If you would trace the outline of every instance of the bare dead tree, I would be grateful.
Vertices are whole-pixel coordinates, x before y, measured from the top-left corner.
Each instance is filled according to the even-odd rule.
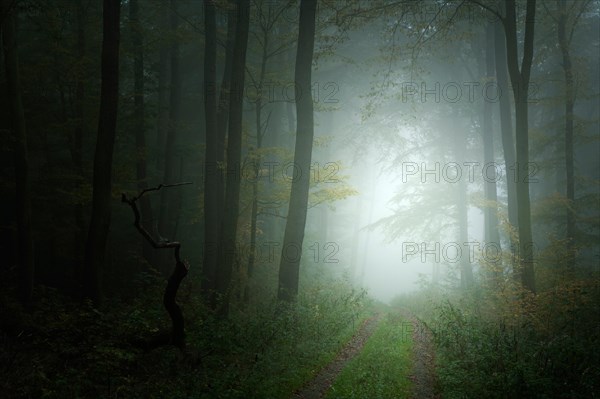
[[[122,193],[122,202],[128,204],[131,208],[134,214],[134,225],[140,234],[147,240],[154,249],[173,249],[176,264],[166,286],[163,299],[163,303],[172,321],[172,331],[159,333],[148,342],[138,342],[137,344],[144,349],[149,350],[162,346],[171,344],[183,351],[185,348],[185,342],[184,321],[182,312],[176,301],[177,292],[182,281],[186,276],[189,269],[189,264],[185,261],[181,261],[180,254],[181,243],[174,241],[173,242],[163,238],[156,240],[148,230],[142,225],[140,212],[136,203],[141,197],[149,192],[158,191],[164,188],[172,187],[191,184],[191,181],[171,184],[161,184],[155,187],[144,189],[136,196],[128,198],[126,194]]]

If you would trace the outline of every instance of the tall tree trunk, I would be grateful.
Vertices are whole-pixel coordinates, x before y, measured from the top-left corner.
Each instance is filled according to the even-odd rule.
[[[299,270],[306,219],[310,179],[310,168],[314,131],[314,120],[311,90],[311,72],[314,47],[316,4],[316,0],[301,0],[300,7],[299,32],[296,58],[295,73],[297,128],[294,160],[298,173],[292,181],[289,210],[285,230],[279,269],[278,299],[292,302],[297,297],[299,280]]]
[[[71,155],[74,168],[81,181],[76,184],[79,188],[84,181],[83,160],[83,139],[85,122],[84,122],[85,74],[84,68],[85,50],[85,37],[86,15],[83,0],[78,0],[76,8],[77,30],[77,42],[76,51],[78,60],[79,68],[77,75],[75,95],[75,103],[74,107],[76,124],[71,145]],[[74,215],[77,228],[74,234],[74,244],[77,262],[81,263],[83,256],[85,224],[84,217],[84,208],[82,204],[76,204],[74,207]],[[81,281],[83,269],[79,268],[76,272],[78,281]]]
[[[263,87],[266,70],[266,66],[268,58],[269,31],[264,27],[262,38],[262,48],[261,63],[257,91],[257,100],[255,105],[256,139],[256,150],[258,155],[253,159],[254,165],[254,178],[252,182],[252,203],[251,216],[250,239],[250,250],[247,268],[248,277],[252,276],[254,269],[256,246],[256,237],[258,206],[258,184],[260,165],[262,161],[260,155],[260,150],[262,147],[263,139],[267,126],[263,129],[262,115],[263,107],[262,94],[263,96]]]
[[[171,79],[169,105],[169,120],[164,149],[164,159],[163,184],[173,184],[176,177],[175,172],[175,156],[174,152],[178,128],[180,108],[180,89],[179,54],[179,44],[176,37],[172,44],[170,54],[170,69]],[[174,195],[166,190],[162,190],[160,197],[160,208],[158,226],[158,231],[159,235],[171,240],[175,238],[176,215],[173,208]],[[173,34],[177,33],[179,22],[177,4],[177,0],[171,0],[170,28]],[[167,265],[162,262],[163,270]]]
[[[458,181],[457,188],[457,203],[458,233],[459,245],[464,246],[468,241],[468,208],[467,183],[466,179],[462,178]],[[473,281],[473,273],[469,255],[465,255],[464,250],[460,258],[460,278],[461,288],[466,289],[472,285]],[[456,158],[460,160],[465,159],[467,140],[463,132],[459,131],[457,140],[454,140],[454,151]]]
[[[574,127],[574,83],[571,58],[569,51],[569,42],[566,32],[567,17],[566,0],[560,0],[558,4],[559,5],[558,28],[558,39],[563,61],[562,65],[565,79],[565,158],[566,180],[566,193],[568,201],[566,219],[566,234],[569,266],[573,266],[575,255],[574,251],[575,227],[575,214],[574,210],[575,200],[574,173],[573,143]]]
[[[30,189],[26,123],[21,94],[21,88],[18,53],[17,35],[15,29],[16,10],[11,8],[12,1],[2,0],[0,14],[4,20],[2,24],[2,33],[5,69],[6,73],[8,98],[10,107],[12,129],[14,136],[14,155],[16,199],[17,245],[18,275],[18,287],[20,300],[27,306],[31,303],[34,279],[34,265],[33,242],[31,220],[31,196]]]
[[[204,205],[204,248],[202,277],[202,289],[205,294],[205,298],[212,304],[217,256],[217,242],[219,235],[220,222],[218,209],[220,205],[218,192],[222,190],[218,161],[218,129],[216,85],[216,47],[217,42],[215,2],[208,0],[204,2],[205,36],[204,67],[204,101],[206,141],[205,158]]]
[[[205,235],[201,288],[205,300],[214,310],[216,306],[215,295],[219,240],[224,206],[224,176],[223,172],[226,130],[227,132],[230,85],[233,61],[233,48],[235,40],[236,24],[236,10],[232,8],[228,10],[227,27],[227,35],[225,64],[218,102],[216,96],[217,89],[216,62],[216,39],[215,2],[205,2],[205,53],[204,78],[206,129],[205,180],[204,191],[204,225]]]
[[[494,28],[494,36],[495,62],[496,76],[498,87],[501,93],[499,101],[500,117],[500,124],[502,143],[506,175],[507,195],[508,220],[511,230],[509,236],[512,259],[513,275],[517,276],[516,266],[517,259],[516,257],[518,242],[513,239],[512,229],[518,229],[518,218],[516,198],[516,182],[511,173],[516,164],[511,111],[510,101],[508,96],[509,90],[507,71],[507,65],[505,37],[501,22],[496,22]]]
[[[101,76],[102,80],[98,132],[94,160],[93,192],[92,215],[87,240],[85,256],[84,294],[96,302],[101,299],[101,286],[100,277],[105,258],[106,244],[110,222],[111,210],[111,184],[113,151],[115,138],[118,106],[119,66],[120,6],[120,0],[104,0],[103,7],[103,34]]]
[[[485,239],[487,247],[494,246],[499,254],[500,246],[497,212],[497,189],[496,185],[494,149],[492,119],[492,103],[486,98],[484,98],[483,121],[483,134],[485,178],[484,187],[486,201],[486,205],[484,213]],[[488,25],[485,29],[485,70],[486,82],[492,82],[495,70],[494,61],[494,29],[493,25]],[[493,267],[492,276],[497,279],[501,273],[499,260],[491,259],[487,257]],[[489,250],[483,253],[491,256],[496,255],[496,251]],[[490,170],[494,170],[494,174],[490,176]]]
[[[239,210],[241,148],[242,140],[243,94],[245,76],[246,54],[248,38],[249,22],[249,3],[244,0],[239,0],[237,4],[237,19],[231,80],[231,91],[229,113],[229,129],[227,151],[227,178],[225,196],[225,207],[221,227],[219,243],[222,247],[218,250],[218,267],[216,275],[216,287],[221,300],[219,308],[219,313],[224,316],[228,315],[229,305],[229,293],[232,270],[236,257],[236,248],[237,226]]]
[[[358,279],[358,283],[360,287],[366,287],[365,281],[366,271],[369,261],[369,256],[370,240],[373,234],[367,232],[362,244],[362,251],[360,251],[362,259],[360,263],[360,273]],[[369,226],[374,223],[374,212],[376,199],[378,198],[377,185],[378,180],[375,172],[374,172],[371,180],[371,184],[370,193],[371,197],[369,201],[368,210],[367,220],[366,225]]]
[[[525,23],[525,33],[522,64],[519,70],[518,61],[516,15],[516,9],[515,0],[505,0],[506,16],[504,21],[507,51],[507,63],[515,100],[516,132],[516,163],[515,171],[517,202],[519,242],[519,273],[523,287],[531,292],[535,292],[535,282],[530,205],[529,184],[529,153],[528,130],[528,92],[531,66],[533,57],[534,35],[534,26],[536,0],[527,0]]]
[[[354,216],[352,232],[351,248],[350,263],[350,277],[353,284],[358,284],[358,272],[357,268],[358,262],[358,250],[360,234],[361,225],[362,205],[362,201],[360,195],[354,198],[356,202],[354,210]]]
[[[84,70],[78,71],[76,86],[75,111],[76,125],[74,135],[72,155],[73,163],[79,175],[83,177],[83,142],[84,120],[84,97],[85,93],[84,76]],[[76,51],[80,68],[85,56],[85,30],[86,18],[84,4],[84,0],[78,0],[76,13],[77,23],[77,47]]]
[[[141,192],[148,187],[147,180],[147,152],[145,134],[145,113],[144,90],[144,67],[142,29],[139,19],[139,11],[138,0],[130,0],[129,6],[131,34],[134,54],[134,116],[133,114],[136,151],[136,171],[138,192]],[[151,204],[148,197],[141,197],[140,204],[142,223],[149,231],[152,231],[151,221],[153,220]],[[146,240],[142,240],[144,258],[151,263],[153,256],[153,248]]]
[[[221,166],[225,160],[225,139],[227,135],[231,90],[231,84],[233,64],[233,58],[236,34],[237,20],[237,13],[235,8],[228,9],[227,26],[227,33],[225,53],[225,61],[224,72],[222,78],[217,110],[217,145],[216,149],[217,155],[217,161]],[[219,212],[220,219],[223,214],[224,184],[223,174],[220,173],[218,196],[220,205]]]
[[[169,114],[168,97],[169,91],[168,87],[169,83],[169,55],[170,51],[169,46],[164,39],[159,48],[158,83],[158,102],[157,106],[158,110],[156,138],[156,169],[159,171],[164,168],[164,152],[165,142],[169,125]],[[161,28],[164,32],[168,31],[170,25],[169,20],[169,0],[162,0],[161,5],[161,11],[160,22]]]

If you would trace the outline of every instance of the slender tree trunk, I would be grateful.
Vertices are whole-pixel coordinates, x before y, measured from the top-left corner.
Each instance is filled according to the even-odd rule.
[[[292,182],[290,202],[283,243],[279,271],[278,299],[292,302],[297,297],[299,280],[299,270],[306,219],[310,179],[310,168],[314,130],[314,120],[311,90],[311,77],[314,46],[316,6],[316,0],[301,0],[300,7],[299,32],[295,69],[297,128],[294,161],[297,173]]]
[[[516,9],[515,0],[505,0],[506,10],[505,29],[507,52],[507,63],[515,100],[516,132],[516,166],[515,170],[519,235],[519,273],[523,287],[530,291],[535,293],[535,284],[532,231],[531,226],[530,200],[529,189],[529,153],[528,130],[528,93],[530,73],[533,56],[534,36],[534,25],[536,0],[527,0],[524,47],[522,63],[520,69],[518,61],[516,17]]]
[[[284,147],[290,150],[292,146],[291,141],[293,136],[292,134],[294,131],[294,127],[297,122],[296,114],[294,112],[294,108],[293,103],[288,101],[285,105],[286,109],[286,117],[288,124],[288,131],[285,137],[284,143]]]
[[[256,136],[256,147],[257,155],[262,147],[263,138],[267,128],[263,129],[262,115],[263,107],[262,97],[263,93],[263,87],[266,70],[266,65],[268,57],[268,30],[264,29],[262,40],[262,54],[257,91],[258,95],[255,108]],[[255,261],[257,220],[258,210],[258,185],[261,157],[258,155],[254,159],[254,178],[252,182],[252,203],[251,216],[250,239],[250,251],[247,268],[248,278],[253,275]]]
[[[462,246],[469,242],[468,237],[468,208],[467,185],[466,179],[460,178],[457,184],[457,215],[459,232],[458,230],[459,245]],[[463,256],[460,256],[460,276],[461,288],[466,289],[472,285],[473,281],[473,274],[469,256],[463,252]],[[465,153],[467,142],[463,132],[458,133],[459,139],[454,141],[454,151],[457,159],[465,159]]]
[[[76,125],[74,131],[71,147],[71,155],[74,168],[81,181],[77,183],[77,187],[80,187],[84,180],[83,161],[83,141],[85,121],[84,122],[85,72],[84,68],[85,50],[85,37],[86,15],[83,0],[78,0],[76,8],[77,30],[77,42],[76,51],[78,59],[79,69],[77,75],[75,94],[75,102],[74,106]],[[81,265],[83,258],[85,234],[84,208],[82,204],[76,204],[74,207],[74,217],[77,228],[74,234],[74,245],[77,262]],[[76,272],[78,281],[81,281],[83,269],[80,267]]]
[[[227,25],[227,34],[225,54],[225,62],[224,71],[221,84],[217,112],[217,162],[222,165],[225,161],[225,139],[227,135],[227,131],[229,115],[231,83],[233,64],[233,58],[235,42],[237,21],[237,13],[234,8],[230,8],[228,12]],[[219,210],[219,216],[221,219],[223,214],[224,186],[225,186],[222,172],[220,175],[218,195],[220,207]]]
[[[251,215],[250,238],[250,250],[247,266],[247,271],[248,277],[252,277],[254,270],[257,235],[256,233],[257,227],[258,203],[258,181],[260,157],[256,157],[253,162],[255,162],[254,173],[254,179],[252,182],[252,200]],[[261,144],[259,144],[260,140],[258,140],[257,149],[259,149]]]
[[[232,8],[228,11],[226,52],[224,72],[220,88],[218,103],[216,97],[216,39],[215,6],[214,2],[205,2],[205,23],[206,27],[204,79],[206,126],[205,183],[204,192],[205,206],[204,210],[205,218],[205,236],[201,288],[206,303],[214,309],[216,308],[216,275],[220,232],[224,209],[224,176],[223,172],[226,130],[227,131],[230,90],[230,84],[233,60],[233,48],[235,40],[236,24],[236,10]],[[215,114],[217,118],[208,117]]]
[[[362,261],[360,263],[360,272],[358,280],[359,286],[365,287],[365,281],[366,271],[368,264],[369,260],[369,256],[370,240],[373,235],[367,232],[364,240],[363,241],[362,249],[361,253],[362,257]],[[377,179],[375,173],[373,173],[373,177],[371,181],[371,188],[370,190],[371,198],[368,206],[367,225],[371,225],[374,221],[374,211],[376,199],[378,195],[377,190]]]
[[[492,103],[484,97],[483,122],[484,166],[485,187],[484,188],[486,201],[486,205],[484,213],[485,235],[485,240],[489,251],[483,252],[488,256],[487,260],[490,261],[493,268],[492,276],[497,279],[501,273],[500,268],[501,264],[491,257],[500,253],[500,243],[498,227],[497,208],[497,189],[496,185],[494,149],[492,119]],[[487,25],[485,32],[485,71],[486,81],[492,81],[495,72],[494,59],[494,29],[493,25]],[[495,250],[490,247],[495,247]]]
[[[169,114],[168,97],[169,91],[168,87],[169,83],[169,45],[163,41],[160,46],[159,52],[158,79],[158,112],[156,138],[156,167],[158,171],[164,168],[164,149],[169,123]],[[169,20],[169,0],[162,0],[161,5],[162,14],[160,18],[161,29],[165,32],[168,31],[170,25]]]
[[[284,126],[285,112],[285,103],[274,100],[272,94],[269,94],[270,109],[269,128],[270,134],[266,137],[264,142],[266,146],[274,148],[281,147],[281,142],[282,136],[286,130]],[[265,208],[258,210],[258,216],[263,216],[263,225],[262,227],[264,242],[267,242],[279,239],[282,235],[283,230],[278,227],[284,219],[270,215],[278,214],[281,209],[276,209],[273,205],[267,203]],[[273,198],[274,192],[276,185],[274,171],[270,169],[268,171],[268,178],[263,179],[263,188],[265,198]],[[266,152],[262,162],[262,166],[273,165],[280,160],[278,156],[275,152]]]
[[[18,287],[20,300],[28,306],[31,302],[34,280],[34,259],[31,214],[31,196],[30,189],[26,123],[21,93],[21,88],[18,53],[17,35],[15,29],[16,10],[11,7],[12,2],[8,0],[1,0],[0,14],[3,18],[2,27],[2,33],[5,69],[6,73],[8,97],[10,106],[11,120],[14,142],[14,155],[16,199],[17,245],[18,275]]]
[[[468,236],[467,191],[466,183],[465,179],[460,179],[457,187],[458,191],[458,201],[457,205],[458,209],[459,233],[459,241],[461,246],[468,242]],[[473,274],[469,256],[464,254],[460,258],[460,275],[461,287],[465,289],[469,288],[473,282]]]
[[[574,170],[573,145],[574,125],[574,83],[571,58],[569,51],[569,43],[566,32],[567,17],[566,0],[561,0],[558,4],[559,6],[558,31],[558,39],[563,61],[562,65],[565,79],[565,158],[566,180],[566,192],[568,201],[566,219],[566,234],[569,266],[573,266],[575,255],[574,247],[575,241],[575,213],[574,209],[575,201]]]
[[[179,44],[177,39],[174,39],[171,47],[170,56],[170,66],[171,82],[169,104],[169,120],[164,149],[164,159],[163,184],[173,184],[176,177],[175,170],[175,156],[174,152],[178,128],[180,108],[180,83],[179,60]],[[176,234],[175,229],[177,216],[173,207],[173,194],[168,192],[168,190],[162,190],[160,197],[160,208],[158,226],[158,234],[167,239],[174,239]],[[177,32],[179,23],[177,4],[177,0],[171,0],[170,28],[173,33]],[[166,267],[165,262],[161,262],[162,266]]]
[[[360,234],[362,209],[362,201],[360,195],[355,198],[356,202],[354,212],[354,219],[351,246],[350,269],[350,275],[352,283],[358,283],[358,272],[357,268],[358,262],[358,250]]]
[[[514,238],[512,232],[513,229],[518,229],[518,219],[516,199],[516,182],[511,173],[516,164],[511,111],[510,101],[508,96],[509,90],[507,71],[507,65],[505,37],[501,22],[496,22],[494,28],[495,68],[498,87],[501,93],[499,101],[501,135],[507,183],[507,197],[508,219],[511,230],[509,236],[512,259],[513,275],[516,276],[517,249],[518,243]]]
[[[237,19],[231,80],[231,91],[229,113],[229,130],[227,150],[227,179],[225,195],[225,208],[221,227],[219,243],[222,247],[218,250],[218,269],[216,275],[216,287],[221,300],[218,312],[223,316],[228,315],[230,284],[233,266],[236,259],[236,248],[237,226],[239,210],[241,148],[242,140],[243,94],[245,76],[246,54],[248,38],[249,22],[249,3],[244,0],[239,0],[237,4]]]
[[[206,300],[214,306],[213,294],[217,256],[217,248],[220,224],[219,211],[220,204],[219,199],[219,193],[222,189],[218,159],[218,127],[216,85],[216,54],[217,42],[215,1],[206,0],[204,4],[205,34],[204,73],[204,102],[206,139],[205,162],[204,200],[204,234],[203,275],[202,287]]]
[[[134,116],[133,114],[136,151],[136,170],[138,191],[140,192],[148,187],[147,180],[147,152],[145,134],[145,115],[144,84],[144,65],[143,42],[139,14],[138,0],[130,0],[129,5],[131,33],[134,56]],[[151,221],[153,220],[151,204],[148,197],[142,197],[140,200],[140,206],[142,223],[148,230],[152,231]],[[151,263],[153,256],[153,248],[146,240],[142,240],[144,258]]]
[[[110,222],[111,210],[111,183],[113,150],[116,132],[116,126],[118,106],[119,66],[120,0],[104,0],[103,7],[103,34],[101,74],[102,78],[98,132],[94,160],[93,192],[92,215],[87,240],[85,257],[84,294],[96,302],[101,299],[101,286],[100,277],[105,258],[106,244]]]
[[[72,135],[68,135],[68,142],[73,170],[78,179],[74,184],[74,189],[81,190],[81,186],[85,179],[83,168],[83,137],[85,124],[84,120],[85,72],[85,36],[86,12],[83,0],[77,0],[75,7],[76,21],[76,41],[74,50],[77,58],[77,67],[75,75],[75,99],[69,96],[74,112],[73,117],[75,125]],[[84,208],[83,204],[78,203],[73,205],[73,217],[77,228],[73,230],[73,250],[75,261],[75,268],[74,273],[76,281],[82,281],[84,270],[83,263],[85,243],[85,231]],[[66,125],[69,119],[63,86],[61,82],[61,76],[60,71],[57,75],[57,82],[59,86],[62,114],[62,121]],[[45,136],[43,140],[46,154],[48,154],[47,140]],[[46,162],[49,166],[49,157]]]
[[[75,111],[76,125],[74,135],[72,155],[73,163],[79,175],[83,178],[83,143],[84,121],[84,95],[85,97],[84,73],[83,69],[78,71],[76,86]],[[78,0],[77,5],[77,55],[80,68],[85,56],[85,30],[86,18],[84,4],[84,0]],[[81,218],[81,223],[77,223],[83,228],[83,214],[77,219]]]

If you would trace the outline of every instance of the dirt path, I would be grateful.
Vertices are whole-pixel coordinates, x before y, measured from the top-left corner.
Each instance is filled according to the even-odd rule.
[[[415,384],[411,399],[439,399],[439,395],[435,395],[435,355],[431,333],[415,316],[402,309],[399,313],[412,324],[413,352],[413,371],[408,377]],[[318,399],[323,397],[345,365],[350,360],[360,352],[367,341],[374,331],[382,315],[378,314],[364,321],[362,325],[352,338],[333,361],[322,369],[317,375],[302,388],[294,393],[292,399]]]
[[[409,312],[405,311],[401,311],[404,317],[412,323],[413,329],[413,356],[414,360],[413,371],[409,377],[414,383],[413,399],[437,399],[440,397],[435,394],[435,355],[431,331],[420,321]]]
[[[335,359],[321,370],[314,378],[298,391],[297,390],[291,398],[298,399],[315,399],[322,398],[330,387],[347,362],[359,353],[368,339],[374,331],[380,319],[380,315],[378,314],[364,321],[362,325],[352,338],[344,347]]]

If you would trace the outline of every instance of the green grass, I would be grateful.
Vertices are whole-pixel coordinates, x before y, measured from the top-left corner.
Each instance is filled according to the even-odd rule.
[[[413,344],[410,323],[394,314],[389,314],[381,320],[376,330],[366,343],[362,351],[346,365],[327,394],[325,398],[408,398],[412,390],[412,383],[408,378],[412,365],[412,350]]]
[[[348,325],[333,335],[326,334],[322,339],[311,339],[306,337],[292,344],[291,342],[273,347],[266,356],[264,360],[256,369],[254,374],[259,376],[255,378],[256,384],[251,387],[252,394],[245,392],[245,398],[288,398],[292,392],[299,388],[307,381],[311,380],[321,369],[334,360],[341,349],[352,337],[364,319],[368,318],[372,314],[366,309],[354,323]]]
[[[228,319],[217,318],[206,312],[198,295],[185,297],[186,285],[182,287],[181,305],[186,319],[187,351],[185,356],[173,347],[165,347],[146,352],[132,345],[132,339],[143,339],[155,331],[170,326],[162,305],[163,280],[145,273],[139,281],[139,296],[132,302],[114,300],[97,309],[89,303],[81,304],[51,289],[38,297],[35,310],[27,314],[8,296],[0,295],[0,364],[11,364],[4,371],[0,370],[0,396],[15,398],[42,397],[46,398],[105,397],[189,399],[239,399],[289,398],[296,389],[311,379],[324,366],[332,361],[361,324],[374,310],[366,293],[341,280],[305,284],[297,302],[284,306],[267,293],[256,294],[255,301],[243,308],[233,308]]]

